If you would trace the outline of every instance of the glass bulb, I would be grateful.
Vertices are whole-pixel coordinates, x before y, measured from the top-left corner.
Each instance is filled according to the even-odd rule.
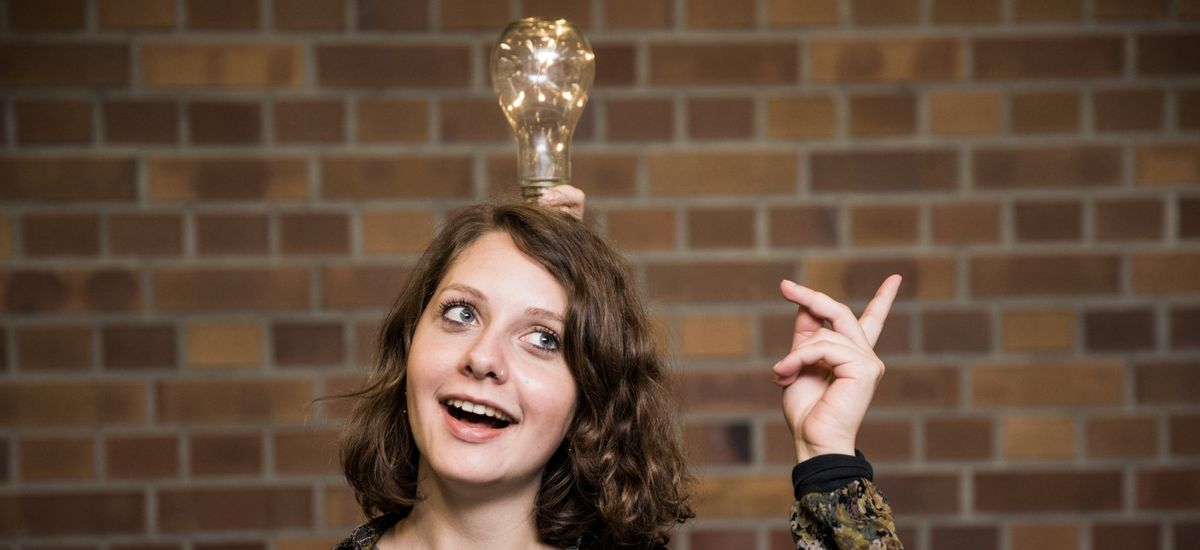
[[[575,126],[587,102],[589,90],[594,78],[594,54],[589,44],[577,27],[564,19],[526,18],[508,24],[491,52],[491,79],[501,108],[514,131],[518,147],[518,177],[524,199],[534,201],[546,187],[570,182],[570,145]]]

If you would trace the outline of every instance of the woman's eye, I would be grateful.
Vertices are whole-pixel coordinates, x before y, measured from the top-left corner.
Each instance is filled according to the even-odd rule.
[[[455,305],[446,308],[443,312],[443,317],[453,322],[461,324],[472,324],[475,320],[475,314],[468,306],[462,305]]]
[[[525,339],[538,348],[549,351],[557,351],[560,346],[559,338],[554,334],[548,331],[542,330],[534,330]]]

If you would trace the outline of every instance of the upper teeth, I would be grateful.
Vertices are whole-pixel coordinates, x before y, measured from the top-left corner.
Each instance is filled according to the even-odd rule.
[[[496,409],[482,404],[456,399],[447,400],[448,405],[458,408],[464,411],[495,418],[505,421],[512,421],[511,417]]]

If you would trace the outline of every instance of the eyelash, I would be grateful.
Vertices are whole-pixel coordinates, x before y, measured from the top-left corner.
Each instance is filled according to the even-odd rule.
[[[553,341],[553,348],[548,348],[534,344],[533,347],[539,352],[549,354],[556,353],[562,350],[562,338],[556,331],[542,325],[537,325],[533,327],[533,332],[548,334]],[[441,303],[439,311],[440,315],[444,320],[448,311],[457,307],[462,307],[470,311],[472,315],[476,315],[474,306],[468,302],[460,299],[452,299]],[[446,319],[450,322],[456,324],[463,324],[460,320]]]

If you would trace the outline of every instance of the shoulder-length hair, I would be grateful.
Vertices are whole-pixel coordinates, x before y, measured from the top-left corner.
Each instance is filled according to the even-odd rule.
[[[341,443],[341,465],[361,507],[368,517],[383,513],[405,517],[421,497],[417,492],[419,454],[405,413],[406,361],[416,326],[441,280],[461,253],[482,235],[496,230],[507,233],[521,251],[542,264],[564,287],[569,303],[565,323],[563,350],[577,387],[578,405],[564,441],[546,465],[537,499],[536,526],[542,542],[563,547],[585,541],[599,547],[651,547],[667,543],[672,527],[694,516],[688,503],[690,481],[673,417],[675,407],[651,326],[625,259],[577,219],[559,212],[528,205],[480,205],[463,210],[444,227],[427,248],[380,330],[376,361],[364,388],[351,396],[359,397]]]

